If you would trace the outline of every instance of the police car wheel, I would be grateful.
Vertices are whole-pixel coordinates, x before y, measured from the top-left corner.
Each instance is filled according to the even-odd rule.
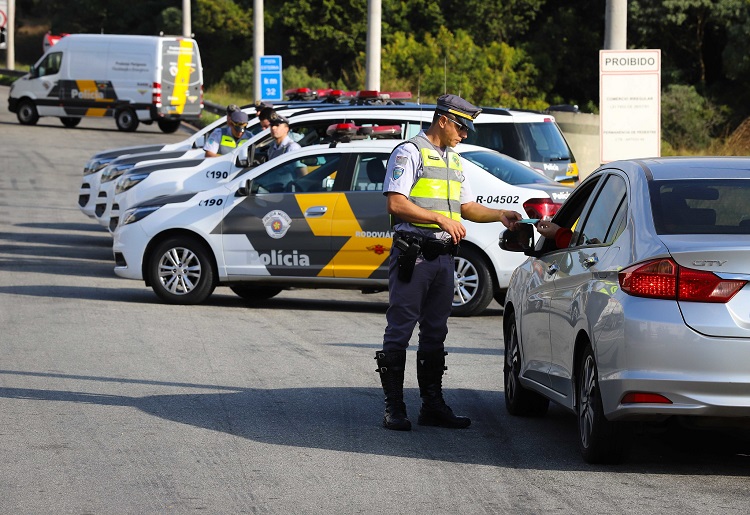
[[[78,126],[82,118],[72,117],[61,117],[60,120],[63,125],[68,128],[72,128]]]
[[[34,104],[31,101],[26,100],[19,102],[17,113],[17,118],[20,123],[26,125],[35,125],[39,118],[38,112]]]
[[[157,121],[158,126],[162,132],[167,133],[173,133],[179,128],[180,124],[180,120],[166,120],[162,119]]]
[[[115,119],[118,129],[125,132],[132,132],[136,130],[139,124],[139,121],[135,113],[132,109],[128,108],[124,108],[117,111],[115,115]]]
[[[454,257],[455,264],[454,275],[454,297],[452,311],[452,316],[469,316],[476,315],[485,310],[493,298],[493,286],[491,274],[482,254],[469,247],[460,249],[458,255]]]
[[[282,288],[262,286],[242,285],[234,285],[229,287],[235,294],[244,299],[250,301],[257,301],[266,300],[275,296],[282,291]]]
[[[208,298],[216,287],[216,274],[210,254],[204,243],[194,237],[172,237],[158,244],[151,253],[147,271],[150,283],[154,291],[159,298],[167,303],[188,305],[201,303]]]

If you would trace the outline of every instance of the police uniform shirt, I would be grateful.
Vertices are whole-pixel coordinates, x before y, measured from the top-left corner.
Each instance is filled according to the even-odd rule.
[[[288,134],[279,145],[274,141],[270,147],[267,156],[268,160],[291,151],[300,149],[302,147],[300,145],[292,140]]]
[[[423,173],[421,156],[418,147],[413,144],[407,143],[399,146],[391,155],[387,164],[383,190],[384,194],[391,192],[399,193],[409,198],[413,186]],[[446,232],[428,228],[416,227],[408,223],[399,223],[394,226],[394,230],[419,234],[426,237],[444,240],[450,239],[450,235]],[[461,205],[470,202],[472,195],[468,181],[463,180],[461,187],[460,200]],[[435,148],[442,157],[446,158],[446,149]],[[426,138],[425,131],[420,131],[419,136]]]
[[[221,142],[223,135],[234,137],[229,126],[217,128],[212,131],[203,147],[203,151],[209,151],[220,155]],[[239,139],[235,138],[238,147],[241,141],[242,142],[249,139],[251,135],[245,131]]]

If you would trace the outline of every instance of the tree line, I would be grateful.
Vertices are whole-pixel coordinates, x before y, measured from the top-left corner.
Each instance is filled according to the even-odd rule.
[[[599,54],[604,38],[606,0],[432,0],[382,0],[381,90],[408,91],[423,101],[432,101],[445,91],[457,93],[479,105],[542,109],[552,104],[575,104],[586,112],[597,112],[599,97]],[[661,48],[663,103],[671,118],[664,123],[664,138],[674,145],[701,147],[710,138],[729,133],[750,115],[750,55],[746,50],[750,32],[750,0],[629,0],[628,5],[628,48]],[[354,90],[364,88],[367,0],[264,0],[265,54],[283,56],[284,86],[331,87]],[[125,3],[108,0],[76,0],[74,10],[68,0],[16,0],[17,19],[47,19],[54,33],[98,32],[135,34],[182,33],[181,1],[173,0],[133,0]],[[253,0],[192,0],[192,29],[201,49],[207,86],[222,84],[232,91],[252,98]]]

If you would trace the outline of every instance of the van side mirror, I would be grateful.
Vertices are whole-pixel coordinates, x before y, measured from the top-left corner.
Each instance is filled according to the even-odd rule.
[[[534,248],[534,230],[532,225],[524,223],[522,224],[517,224],[517,229],[513,231],[506,229],[501,235],[499,245],[501,249],[512,252],[531,252]]]
[[[37,66],[32,65],[29,69],[29,73],[31,78],[37,78],[38,76],[38,69],[35,67]]]

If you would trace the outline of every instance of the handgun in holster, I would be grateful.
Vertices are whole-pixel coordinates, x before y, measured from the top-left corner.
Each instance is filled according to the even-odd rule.
[[[403,239],[397,238],[395,242],[395,245],[401,252],[397,258],[398,270],[398,278],[404,282],[409,282],[411,279],[416,261],[421,249],[420,245],[416,242],[410,243]]]

